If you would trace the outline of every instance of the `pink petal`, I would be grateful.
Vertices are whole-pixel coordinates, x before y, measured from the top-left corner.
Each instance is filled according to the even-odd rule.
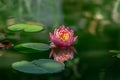
[[[68,27],[66,27],[63,25],[59,26],[61,27],[55,29],[54,32],[54,34],[50,33],[49,33],[51,41],[56,45],[54,46],[61,47],[69,47],[70,46],[76,41],[77,37],[78,36],[74,37],[73,38],[74,34],[74,31]],[[60,34],[64,32],[69,34],[69,39],[65,41],[60,38]]]
[[[76,36],[75,38],[74,36],[73,43],[77,40],[78,36]]]
[[[63,25],[60,26],[61,29],[65,29],[65,26]]]
[[[51,41],[54,41],[54,35],[51,33],[49,33]]]
[[[52,42],[51,41],[50,48],[55,48],[56,47],[54,43]]]
[[[54,54],[54,50],[52,49],[50,53],[49,58]]]
[[[54,36],[56,32],[59,32],[57,30],[59,29],[55,29],[54,32]]]

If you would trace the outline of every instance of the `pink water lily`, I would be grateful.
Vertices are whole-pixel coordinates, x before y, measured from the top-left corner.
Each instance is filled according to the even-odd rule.
[[[58,47],[67,47],[72,46],[75,42],[77,38],[77,36],[74,37],[74,31],[73,30],[69,28],[64,26],[63,24],[62,26],[61,26],[58,28],[54,30],[54,34],[50,33],[49,32],[50,38],[50,39],[52,43],[53,44]]]
[[[59,62],[64,63],[64,61],[66,61],[73,58],[74,51],[75,53],[76,51],[74,47],[61,48],[55,47],[56,48],[51,48],[51,52],[49,56],[50,58],[53,54],[54,60]]]

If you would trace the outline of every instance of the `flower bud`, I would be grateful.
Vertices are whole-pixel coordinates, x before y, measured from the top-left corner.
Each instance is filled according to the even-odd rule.
[[[50,38],[50,39],[52,43],[53,44],[57,47],[68,47],[72,46],[75,42],[77,38],[77,36],[74,37],[74,31],[71,29],[67,27],[67,28],[63,25],[58,28],[54,30],[54,34],[50,33],[49,32]]]

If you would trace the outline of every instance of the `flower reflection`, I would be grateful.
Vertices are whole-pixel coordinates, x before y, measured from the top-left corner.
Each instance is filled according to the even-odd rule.
[[[0,42],[0,49],[8,49],[12,47],[13,46],[12,42],[8,41],[3,41],[5,42]]]
[[[74,44],[77,39],[78,36],[74,36],[74,31],[73,30],[69,28],[64,26],[65,25],[61,25],[61,26],[55,29],[53,35],[51,32],[49,33],[51,42],[50,47],[51,48],[50,57],[53,56],[55,61],[60,61],[58,62],[65,63],[63,62],[73,58],[73,55],[76,50],[75,49],[72,45]]]
[[[49,57],[53,56],[55,61],[57,61],[62,63],[64,63],[64,61],[70,60],[68,60],[73,58],[74,52],[76,52],[75,48],[71,46],[71,47],[67,47],[67,48],[59,48],[59,47],[55,47],[53,48],[52,46],[51,51]],[[53,45],[52,45],[53,46]]]

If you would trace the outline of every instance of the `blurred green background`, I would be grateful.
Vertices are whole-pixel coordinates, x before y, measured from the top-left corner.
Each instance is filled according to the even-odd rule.
[[[71,28],[75,31],[75,35],[78,35],[78,39],[74,45],[78,53],[74,54],[74,59],[65,62],[66,67],[65,70],[59,73],[53,74],[45,74],[41,75],[29,74],[16,71],[11,68],[11,64],[14,62],[22,60],[32,60],[36,59],[49,58],[49,55],[50,51],[47,51],[38,53],[34,53],[26,54],[20,53],[11,49],[7,50],[0,50],[0,80],[120,80],[120,57],[119,53],[111,53],[110,50],[119,50],[120,48],[120,0],[0,0],[0,40],[1,42],[5,40],[7,40],[11,42],[15,45],[20,43],[33,42],[41,42],[45,43],[50,44],[49,37],[49,32],[53,32],[53,30],[63,24]],[[41,32],[31,33],[26,33],[22,31],[16,32],[12,32],[7,29],[8,26],[12,24],[16,24],[17,23],[28,23],[41,24],[44,26],[45,30]]]

